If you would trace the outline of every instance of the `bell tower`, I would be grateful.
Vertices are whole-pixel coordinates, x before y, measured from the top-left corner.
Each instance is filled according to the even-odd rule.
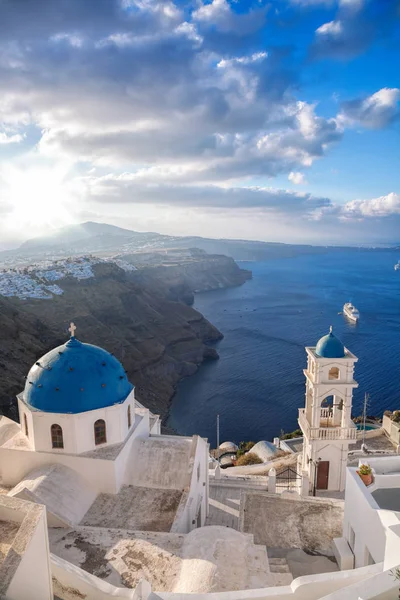
[[[334,335],[331,327],[329,333],[320,339],[315,347],[306,347],[308,361],[304,374],[306,378],[305,408],[300,409],[298,422],[303,433],[304,442],[301,469],[308,474],[311,492],[317,489],[337,491],[343,491],[345,486],[345,475],[349,446],[355,443],[357,438],[357,429],[351,418],[353,389],[359,386],[354,379],[354,367],[358,359]]]

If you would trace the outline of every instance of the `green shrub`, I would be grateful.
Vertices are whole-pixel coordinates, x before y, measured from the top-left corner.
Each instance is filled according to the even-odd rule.
[[[363,465],[360,465],[359,470],[360,475],[370,475],[372,472],[372,470],[370,466],[365,464],[361,464]]]
[[[237,456],[238,458],[243,455],[247,452],[251,450],[255,444],[255,442],[254,441],[250,441],[246,442],[242,441],[239,444],[239,448],[237,452]]]
[[[400,423],[400,410],[395,410],[397,411],[393,411],[393,413],[391,417],[392,421],[397,422],[395,423]]]
[[[297,429],[290,433],[284,433],[282,429],[282,432],[280,438],[281,439],[283,440],[290,439],[298,437],[301,437],[303,434],[301,430],[302,429]]]
[[[262,463],[262,461],[255,453],[249,452],[246,454],[244,454],[239,457],[236,463],[236,466],[245,466],[254,464],[258,464]]]

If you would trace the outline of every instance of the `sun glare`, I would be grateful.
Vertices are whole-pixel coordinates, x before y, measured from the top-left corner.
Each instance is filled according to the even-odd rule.
[[[21,231],[21,229],[28,229],[24,233],[28,233],[33,236],[37,234],[49,233],[49,230],[70,223],[73,198],[70,187],[65,181],[65,171],[58,168],[41,167],[36,169],[19,170],[12,168],[2,175],[6,186],[4,197],[7,203],[11,207],[11,211],[5,221],[6,226],[12,230]]]

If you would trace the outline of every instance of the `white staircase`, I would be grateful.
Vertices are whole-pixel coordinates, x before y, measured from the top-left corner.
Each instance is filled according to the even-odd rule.
[[[270,570],[270,586],[285,586],[290,585],[293,580],[286,558],[280,557],[275,557],[271,556],[273,557],[268,557],[269,566]]]

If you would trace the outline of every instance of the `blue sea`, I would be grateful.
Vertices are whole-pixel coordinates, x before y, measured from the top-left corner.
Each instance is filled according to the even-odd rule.
[[[359,358],[354,377],[360,383],[354,394],[353,416],[361,414],[364,393],[370,394],[369,414],[380,415],[386,409],[400,409],[400,273],[392,268],[400,256],[392,251],[374,252],[328,252],[324,254],[246,263],[240,266],[253,270],[253,279],[242,286],[198,294],[193,305],[225,335],[224,339],[216,345],[220,357],[219,361],[204,363],[195,375],[182,381],[172,402],[168,424],[180,434],[189,435],[196,433],[208,438],[213,445],[216,441],[216,415],[220,415],[220,441],[271,440],[283,430],[289,432],[297,428],[297,410],[305,404],[305,379],[302,371],[306,366],[305,346],[314,344],[333,326],[334,333]],[[360,320],[355,326],[339,313],[346,301],[352,301],[361,313]]]

